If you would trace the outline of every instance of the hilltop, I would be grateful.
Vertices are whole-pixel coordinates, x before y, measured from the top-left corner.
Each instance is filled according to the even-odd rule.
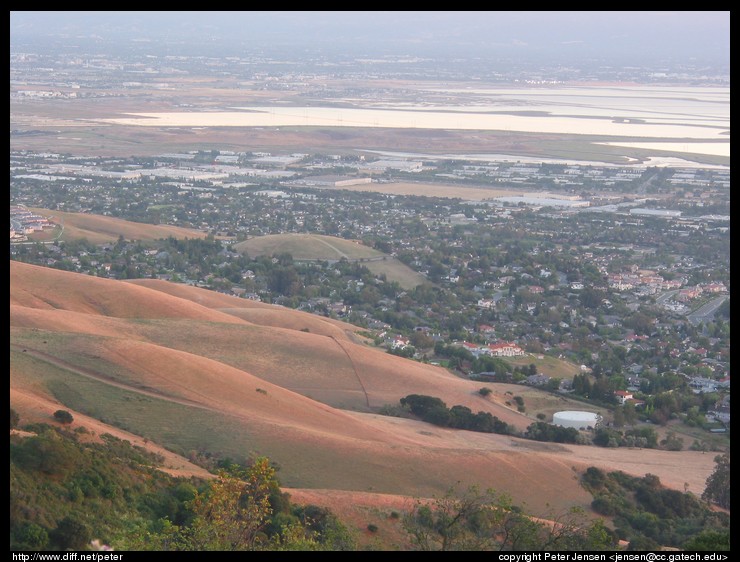
[[[325,260],[330,261],[344,258],[351,261],[375,259],[381,259],[387,256],[383,253],[364,245],[358,241],[347,240],[332,236],[308,234],[278,234],[251,238],[233,245],[236,251],[247,252],[251,256],[270,255],[284,253],[289,253],[297,260]]]
[[[331,236],[310,234],[277,234],[256,237],[234,244],[234,250],[248,254],[251,257],[288,253],[297,261],[336,261],[343,259],[353,262],[359,262],[376,275],[385,274],[388,281],[396,281],[404,288],[409,289],[427,281],[424,277],[395,258],[365,245],[360,242]]]

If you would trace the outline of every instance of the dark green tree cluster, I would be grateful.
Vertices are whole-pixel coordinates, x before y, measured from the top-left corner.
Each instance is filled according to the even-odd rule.
[[[691,549],[692,541],[701,539],[707,541],[710,536],[715,543],[712,550],[720,550],[724,540],[729,544],[729,516],[710,509],[691,493],[678,491],[664,487],[657,476],[648,474],[641,478],[628,475],[620,471],[608,472],[591,466],[582,476],[582,485],[593,495],[592,508],[598,514],[612,518],[619,538],[630,542],[630,550],[655,550],[663,546]]]
[[[580,439],[580,434],[578,430],[574,428],[567,428],[547,423],[542,421],[538,421],[530,425],[524,433],[524,437],[532,440],[553,442],[562,443],[578,443]]]
[[[401,357],[408,358],[413,358],[416,352],[415,347],[411,346],[405,346],[398,348],[390,348],[387,353]]]
[[[409,409],[412,414],[429,423],[440,426],[488,433],[511,434],[515,432],[514,428],[488,412],[479,411],[476,415],[467,406],[457,405],[450,408],[440,398],[423,395],[412,394],[400,399],[401,406]]]
[[[501,358],[483,355],[473,360],[471,370],[475,373],[485,372],[490,373],[495,373],[503,379],[501,380],[510,380],[513,368],[510,364]]]
[[[644,448],[658,448],[658,436],[657,432],[653,427],[647,426],[643,426],[625,431],[618,430],[613,428],[603,427],[596,429],[593,440],[594,445],[605,447],[618,447],[622,446]]]
[[[312,506],[292,508],[288,495],[280,490],[275,469],[266,457],[259,457],[248,467],[233,465],[220,471],[215,479],[201,492],[197,492],[187,505],[194,515],[189,525],[175,525],[167,518],[139,528],[128,537],[128,548],[139,550],[220,551],[289,550],[352,550],[356,545],[353,537],[346,528],[330,511]]]
[[[703,499],[713,502],[723,508],[730,509],[730,453],[728,452],[721,455],[717,455],[714,460],[715,462],[715,469],[707,480],[705,489],[702,495]]]
[[[65,410],[59,410],[55,411],[53,415],[54,419],[58,421],[63,424],[71,424],[74,420],[73,415],[69,412]]]
[[[455,359],[459,361],[465,361],[471,363],[474,361],[474,357],[470,351],[462,347],[446,344],[442,340],[435,343],[434,351],[436,356],[442,357],[446,357],[451,359]]]

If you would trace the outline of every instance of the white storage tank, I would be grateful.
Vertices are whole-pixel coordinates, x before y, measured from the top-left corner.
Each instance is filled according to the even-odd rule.
[[[553,416],[553,425],[556,425],[568,428],[575,428],[579,430],[585,429],[589,427],[594,428],[601,419],[600,415],[592,412],[580,411],[562,411],[560,412],[556,412]]]

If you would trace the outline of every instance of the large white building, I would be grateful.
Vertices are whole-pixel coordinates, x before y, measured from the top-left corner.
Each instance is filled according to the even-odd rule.
[[[511,343],[498,343],[494,344],[491,344],[488,346],[490,354],[494,356],[503,357],[523,356],[525,353],[517,344]]]
[[[383,172],[390,169],[406,172],[421,172],[423,168],[423,163],[420,161],[396,160],[386,159],[382,159],[377,161],[365,164],[363,168],[369,171],[378,171]]]

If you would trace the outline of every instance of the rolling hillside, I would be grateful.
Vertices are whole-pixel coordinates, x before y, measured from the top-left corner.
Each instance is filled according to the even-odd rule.
[[[128,240],[156,240],[171,236],[179,239],[184,238],[205,238],[208,234],[199,230],[166,225],[156,225],[134,222],[107,216],[83,213],[72,213],[39,208],[30,208],[29,210],[62,227],[61,240],[85,238],[90,242],[96,244],[102,244],[108,242],[114,242],[121,236]]]
[[[126,282],[92,277],[10,261],[10,401],[25,420],[48,421],[58,407],[73,412],[76,424],[122,432],[182,456],[202,453],[238,459],[264,454],[279,464],[281,482],[289,488],[422,496],[438,495],[457,482],[504,491],[536,513],[575,506],[588,507],[591,497],[578,484],[577,474],[592,465],[642,476],[647,472],[657,475],[665,485],[700,493],[714,466],[712,456],[690,451],[675,452],[601,448],[533,442],[506,436],[439,428],[418,421],[377,415],[377,408],[412,393],[436,395],[450,405],[458,404],[489,412],[523,430],[533,420],[498,401],[478,396],[479,383],[460,379],[442,369],[393,356],[363,344],[350,325],[286,309],[162,281],[144,280]]]
[[[242,252],[246,252],[251,256],[279,254],[285,252],[289,253],[297,260],[337,260],[344,258],[352,261],[361,259],[382,258],[385,254],[358,242],[330,236],[303,234],[276,234],[257,237],[234,244],[234,250]]]
[[[297,261],[331,261],[343,259],[360,262],[376,275],[385,274],[388,280],[397,282],[404,288],[412,288],[427,281],[424,276],[416,272],[395,258],[355,241],[330,236],[307,234],[278,234],[257,237],[237,243],[233,247],[235,251],[246,253],[251,257],[288,253]]]

